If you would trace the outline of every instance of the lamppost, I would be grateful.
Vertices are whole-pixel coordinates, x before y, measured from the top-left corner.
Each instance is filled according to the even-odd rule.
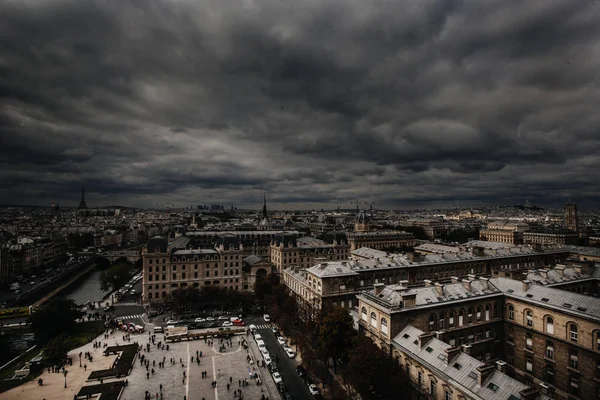
[[[67,388],[67,380],[66,380],[68,372],[66,369],[63,374],[64,374],[64,388]]]
[[[80,352],[79,355],[80,367],[82,367],[82,352]]]

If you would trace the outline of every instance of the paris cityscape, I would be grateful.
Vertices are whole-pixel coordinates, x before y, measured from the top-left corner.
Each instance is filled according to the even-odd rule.
[[[593,1],[349,1],[161,0],[151,1],[0,0],[0,379],[0,400],[164,400],[312,400],[584,400],[600,398],[600,204],[600,123],[595,106],[600,98],[600,6]]]

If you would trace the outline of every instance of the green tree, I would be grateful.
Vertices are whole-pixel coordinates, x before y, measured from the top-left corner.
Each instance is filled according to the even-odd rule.
[[[200,297],[200,293],[198,289],[193,287],[188,287],[184,288],[180,288],[176,290],[171,293],[171,297],[172,311],[180,314],[185,311],[190,309],[198,302]]]
[[[30,320],[32,329],[35,334],[36,339],[39,344],[45,344],[54,338],[65,332],[72,331],[75,327],[75,319],[80,318],[83,314],[77,307],[74,301],[70,299],[60,298],[53,298],[45,305],[31,315],[29,319]]]
[[[353,327],[353,323],[352,318],[346,309],[339,307],[333,307],[322,319],[318,336],[320,350],[325,359],[331,358],[333,361],[334,374],[337,369],[337,361],[346,362],[348,352],[356,332]]]
[[[67,341],[64,335],[56,337],[48,342],[44,349],[44,355],[47,360],[53,365],[63,365],[66,361],[69,348],[68,347]]]
[[[101,273],[100,278],[100,289],[104,292],[110,292],[118,289],[125,285],[135,273],[136,269],[134,265],[125,261],[121,261],[109,267],[109,269]]]

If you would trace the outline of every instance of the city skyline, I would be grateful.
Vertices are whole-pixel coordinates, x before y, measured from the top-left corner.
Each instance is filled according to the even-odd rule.
[[[151,3],[2,0],[0,75],[0,204],[78,206],[83,184],[89,207],[115,205],[146,208],[168,203],[178,207],[205,202],[260,209],[265,190],[270,209],[329,209],[358,200],[386,209],[461,207],[524,203],[561,208],[569,198],[585,209],[597,206],[600,138],[595,106],[599,97],[599,9],[594,3],[581,1],[465,2],[328,2],[308,1],[291,5],[278,2],[162,1]]]

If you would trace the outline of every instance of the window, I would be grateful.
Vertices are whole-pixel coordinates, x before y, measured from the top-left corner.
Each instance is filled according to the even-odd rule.
[[[532,334],[530,333],[526,333],[526,348],[530,350],[532,349],[533,341]]]
[[[463,326],[464,322],[464,311],[462,310],[459,311],[458,322],[458,326]]]
[[[547,317],[546,320],[546,332],[549,334],[554,334],[554,325],[553,318],[551,317]]]
[[[527,310],[525,314],[525,320],[526,326],[531,327],[533,327],[533,314],[531,310]]]
[[[550,364],[549,363],[546,367],[546,382],[551,383],[549,384],[554,384],[554,366]]]
[[[362,307],[361,312],[361,316],[364,321],[367,321],[368,320],[367,315],[367,311],[366,307]]]
[[[497,392],[499,388],[499,386],[492,382],[490,382],[487,386],[489,389],[495,392]]]
[[[377,327],[377,317],[375,312],[372,312],[371,315],[371,326],[376,327]]]
[[[569,366],[575,369],[578,369],[578,351],[574,349],[569,349]]]
[[[432,380],[430,380],[429,394],[433,397],[431,398],[435,398],[436,386],[434,381]]]
[[[526,369],[528,372],[532,372],[533,370],[533,361],[531,357],[529,356],[527,357],[526,358]]]
[[[467,318],[468,316],[468,324],[471,324],[473,321],[473,316],[474,310],[473,308],[469,308]]]
[[[513,320],[514,320],[514,306],[512,305],[508,305],[508,319]]]
[[[381,321],[381,330],[384,334],[388,334],[388,327],[387,320],[384,318],[382,318]]]
[[[439,318],[438,321],[438,329],[443,330],[445,325],[445,314],[442,313]]]
[[[571,341],[576,342],[578,341],[578,329],[577,325],[573,324],[570,324],[569,326],[570,338]]]
[[[454,312],[451,312],[449,315],[448,322],[448,326],[449,328],[453,328],[454,326]]]
[[[551,341],[547,341],[546,346],[546,351],[545,356],[549,359],[554,359],[554,353],[553,342]]]
[[[488,303],[488,305],[486,305],[485,314],[485,320],[488,321],[490,320],[490,315],[491,307]]]
[[[574,376],[571,376],[570,379],[570,392],[573,394],[577,394],[579,390],[579,381],[578,377]]]
[[[435,321],[436,317],[433,313],[432,315],[430,315],[428,323],[428,327],[429,331],[433,331],[435,328]]]
[[[600,350],[600,331],[596,331],[594,334],[595,338],[596,350]]]
[[[600,359],[597,359],[596,364],[596,378],[600,378]]]
[[[419,387],[421,387],[423,385],[422,372],[419,371],[418,374],[418,382],[417,382]]]
[[[449,391],[445,391],[444,398],[444,400],[451,400],[452,398],[452,396],[450,392]]]
[[[480,306],[477,308],[476,317],[477,322],[480,322],[482,319],[482,307]]]

